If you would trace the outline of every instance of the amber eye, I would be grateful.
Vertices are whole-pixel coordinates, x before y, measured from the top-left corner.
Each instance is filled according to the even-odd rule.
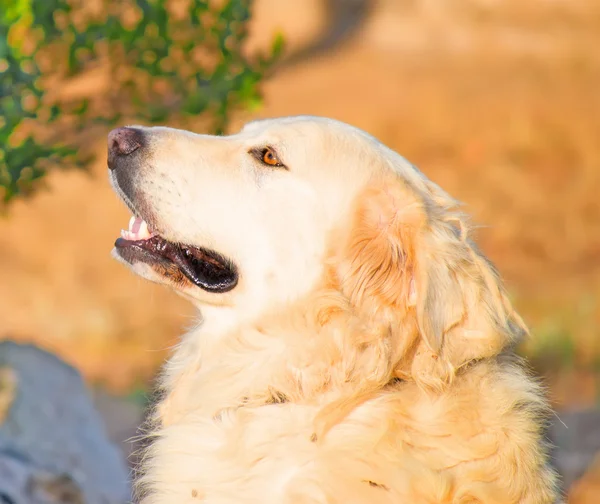
[[[267,147],[263,149],[261,153],[262,157],[262,161],[266,164],[273,166],[282,166],[282,164],[278,159],[272,149]]]
[[[249,150],[248,153],[254,157],[254,158],[262,163],[271,167],[281,168],[285,170],[289,170],[289,168],[281,162],[276,152],[272,147],[266,146],[262,146],[260,147],[256,147]]]

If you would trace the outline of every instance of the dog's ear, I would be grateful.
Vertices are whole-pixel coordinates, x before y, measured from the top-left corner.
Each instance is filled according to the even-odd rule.
[[[468,237],[468,230],[464,215],[457,211],[455,204],[451,206],[449,197],[441,204],[433,199],[430,208],[430,222],[422,237],[421,247],[424,253],[417,269],[419,273],[416,279],[416,308],[417,324],[424,344],[418,349],[412,363],[411,375],[422,384],[438,389],[451,380],[459,368],[472,362],[499,354],[503,349],[516,343],[527,333],[527,328],[511,305],[498,274],[494,267],[479,251],[475,245]]]
[[[398,183],[371,187],[364,191],[359,197],[342,263],[343,272],[341,276],[342,289],[349,297],[354,306],[380,312],[390,307],[400,310],[415,303],[414,294],[417,253],[417,240],[426,220],[426,214],[423,204],[409,186]]]
[[[359,198],[355,218],[346,251],[346,265],[342,273],[342,289],[356,308],[373,317],[386,318],[395,324],[400,338],[408,338],[406,327],[414,327],[414,342],[396,341],[399,346],[412,351],[411,356],[399,355],[396,370],[399,377],[408,375],[426,387],[439,389],[452,380],[457,370],[470,362],[495,355],[526,332],[524,324],[512,308],[494,268],[479,252],[467,236],[467,227],[464,216],[458,211],[456,202],[432,183],[420,181],[418,189],[399,177],[366,191]]]

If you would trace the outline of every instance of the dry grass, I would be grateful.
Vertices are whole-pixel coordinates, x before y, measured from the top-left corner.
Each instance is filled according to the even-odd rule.
[[[600,290],[600,51],[600,3],[581,0],[402,2],[380,0],[378,10],[355,39],[335,53],[284,70],[266,84],[263,116],[307,113],[335,117],[368,130],[422,168],[427,175],[465,203],[475,222],[488,225],[479,231],[479,242],[503,273],[524,316],[537,331],[524,350],[550,376],[556,402],[590,403],[598,397]],[[129,216],[113,195],[105,178],[104,130],[88,132],[99,155],[90,177],[80,173],[54,173],[50,179],[51,191],[15,205],[8,218],[0,221],[0,334],[36,342],[64,356],[83,370],[89,379],[122,390],[147,381],[184,326],[192,323],[190,308],[171,293],[140,281],[109,258],[110,247]],[[322,23],[318,1],[294,2],[258,0],[253,43],[260,46],[277,27],[288,33],[292,47],[311,37]],[[576,380],[578,395],[564,392]],[[248,116],[237,118],[235,127]]]

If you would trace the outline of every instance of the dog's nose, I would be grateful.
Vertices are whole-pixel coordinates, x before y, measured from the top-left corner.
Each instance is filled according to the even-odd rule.
[[[114,169],[115,165],[114,161],[119,157],[128,156],[143,146],[143,131],[134,128],[122,127],[111,131],[108,136],[108,165],[110,169]]]

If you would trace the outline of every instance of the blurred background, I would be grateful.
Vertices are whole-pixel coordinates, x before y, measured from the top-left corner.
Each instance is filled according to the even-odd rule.
[[[144,402],[158,367],[185,328],[195,323],[193,309],[171,292],[137,278],[110,258],[111,246],[130,215],[110,190],[106,174],[106,134],[114,125],[159,123],[201,132],[235,132],[247,119],[298,114],[326,115],[365,129],[422,169],[426,175],[464,203],[478,228],[477,241],[503,274],[515,304],[532,329],[532,338],[519,350],[545,380],[560,420],[552,433],[565,474],[571,502],[600,502],[600,463],[593,458],[600,441],[600,177],[600,2],[588,0],[308,0],[297,1],[99,0],[0,0],[0,247],[0,337],[34,344],[55,354],[79,370],[92,390],[104,398],[118,396],[126,407]],[[109,411],[118,421],[119,409]]]

